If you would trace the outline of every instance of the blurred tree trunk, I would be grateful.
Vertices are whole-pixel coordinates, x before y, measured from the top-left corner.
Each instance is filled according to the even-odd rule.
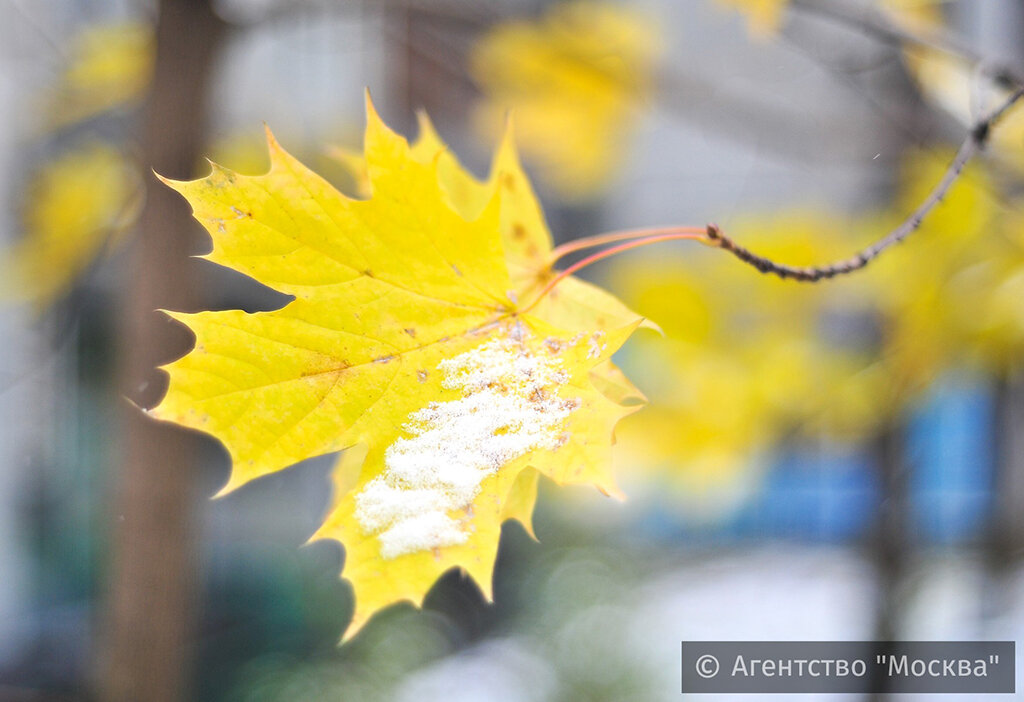
[[[988,578],[982,600],[984,617],[990,621],[997,621],[1013,609],[1013,580],[1014,569],[1024,551],[1024,455],[1024,436],[1018,429],[1024,425],[1024,378],[1019,372],[1005,375],[996,381],[992,433],[993,457],[993,500],[985,545]]]
[[[993,500],[985,545],[987,573],[986,588],[982,595],[982,615],[990,625],[1008,617],[1015,607],[1014,577],[1024,552],[1024,432],[1024,371],[1019,363],[997,377],[995,389],[992,444],[993,448]],[[992,3],[970,8],[976,13],[977,41],[984,46],[991,46],[995,54],[1006,60],[1012,65],[1024,66],[1024,8],[1020,4]],[[995,631],[989,635],[1000,635],[1005,632]]]
[[[133,407],[125,406],[120,423],[121,463],[112,483],[114,528],[108,598],[102,626],[97,686],[100,699],[112,702],[160,702],[184,699],[186,695],[191,606],[197,578],[193,554],[194,452],[196,439],[175,428],[154,423]],[[194,309],[194,285],[188,256],[196,251],[196,228],[182,199],[151,176],[150,169],[168,177],[187,178],[193,173],[203,145],[208,84],[225,28],[211,9],[211,0],[160,0],[157,29],[155,72],[141,127],[141,164],[146,181],[146,201],[136,236],[127,255],[128,272],[120,318],[120,392],[142,406],[150,406],[163,394],[164,382],[144,382],[154,377],[154,368],[186,352],[191,343],[188,333],[155,310],[161,308]]]
[[[905,450],[905,427],[899,418],[889,420],[876,438],[875,455],[880,486],[881,500],[872,533],[871,550],[875,568],[878,591],[874,627],[873,639],[878,655],[887,652],[886,642],[898,640],[900,633],[900,620],[906,600],[905,581],[909,561],[913,554],[913,543],[911,537],[909,481],[910,473]],[[883,676],[869,681],[874,691],[868,699],[879,701],[891,698],[887,690],[891,681]]]

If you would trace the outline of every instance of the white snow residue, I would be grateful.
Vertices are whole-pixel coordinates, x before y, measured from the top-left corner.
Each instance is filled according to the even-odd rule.
[[[527,344],[501,336],[439,364],[438,369],[444,373],[443,387],[465,391],[462,399],[431,404],[412,414],[403,428],[411,437],[397,439],[385,452],[385,472],[368,483],[356,497],[355,516],[363,528],[379,537],[383,558],[464,543],[469,537],[468,525],[447,515],[449,511],[471,506],[483,480],[509,462],[535,449],[556,449],[560,444],[560,424],[580,403],[558,397],[557,390],[569,380],[560,359],[531,351]]]
[[[587,357],[589,359],[599,358],[603,352],[607,349],[607,344],[601,342],[604,336],[604,332],[594,332],[589,339],[589,347]]]

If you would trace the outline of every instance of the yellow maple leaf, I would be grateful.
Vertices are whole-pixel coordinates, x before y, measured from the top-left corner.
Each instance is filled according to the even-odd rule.
[[[516,115],[517,131],[524,154],[539,165],[541,178],[564,197],[574,199],[593,197],[605,187],[624,158],[627,132],[653,89],[653,70],[662,48],[656,25],[634,12],[609,3],[579,1],[554,5],[539,21],[511,21],[497,26],[480,40],[471,54],[471,72],[485,96],[474,115],[481,132],[491,137],[500,130],[510,109]]]
[[[3,256],[7,270],[4,286],[6,295],[30,301],[39,309],[43,309],[68,290],[79,275],[89,266],[105,247],[133,221],[140,201],[140,187],[132,166],[116,148],[97,142],[76,148],[44,166],[29,184],[23,215],[24,236]]]
[[[209,258],[296,298],[280,310],[251,314],[235,311],[171,314],[196,333],[195,350],[166,367],[170,388],[152,415],[212,434],[226,446],[233,463],[225,492],[308,457],[345,449],[335,471],[335,499],[316,537],[339,540],[347,549],[343,575],[353,583],[356,605],[348,636],[358,630],[375,611],[398,600],[420,601],[440,574],[457,566],[472,575],[488,597],[501,523],[509,517],[529,522],[538,474],[560,483],[590,483],[610,494],[618,493],[610,473],[609,454],[614,424],[636,407],[620,405],[622,383],[608,359],[642,321],[619,304],[611,316],[580,282],[566,279],[555,291],[586,290],[575,297],[593,302],[576,316],[558,301],[535,302],[534,279],[515,276],[509,262],[517,255],[508,238],[540,242],[548,232],[533,230],[518,238],[516,227],[536,226],[537,208],[508,138],[499,152],[490,184],[476,184],[448,160],[438,139],[412,147],[386,127],[369,104],[364,156],[372,196],[364,201],[347,198],[284,151],[268,134],[271,168],[264,176],[242,176],[215,165],[209,177],[192,182],[167,182],[188,200],[215,243]],[[457,203],[448,190],[457,183],[487,196]],[[458,206],[477,210],[468,217]]]
[[[481,183],[467,171],[439,136],[426,113],[418,112],[419,135],[410,148],[410,157],[425,165],[433,165],[437,170],[438,180],[451,206],[469,220],[477,217],[497,189],[500,194],[499,227],[512,287],[521,299],[536,297],[545,289],[555,274],[552,270],[552,238],[533,188],[518,158],[511,117],[507,119],[503,138],[487,180]],[[538,299],[535,313],[554,323],[569,327],[603,328],[625,326],[638,319],[638,315],[613,296],[600,288],[575,277],[568,277]],[[644,401],[643,395],[609,362],[595,370],[595,379],[602,383],[603,391],[621,404]],[[347,149],[335,148],[330,151],[349,172],[356,185],[357,195],[370,196],[366,158]],[[644,320],[641,326],[656,330],[657,326]]]

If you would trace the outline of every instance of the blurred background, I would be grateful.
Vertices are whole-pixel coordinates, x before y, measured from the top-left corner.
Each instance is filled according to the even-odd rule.
[[[678,242],[623,254],[584,271],[665,330],[637,334],[617,359],[651,403],[619,426],[615,471],[629,499],[622,504],[592,491],[542,486],[533,542],[517,523],[505,526],[490,606],[473,583],[451,572],[435,585],[421,611],[402,604],[382,612],[349,645],[336,645],[353,608],[338,543],[303,544],[324,517],[334,456],[310,460],[212,501],[228,474],[228,455],[214,440],[148,421],[136,408],[158,402],[167,383],[156,368],[189,350],[190,336],[154,310],[275,309],[287,299],[238,274],[191,257],[210,248],[184,202],[151,175],[185,178],[206,174],[205,157],[247,174],[265,169],[264,121],[284,146],[347,193],[359,193],[343,154],[360,148],[366,86],[386,121],[412,138],[421,107],[465,164],[482,178],[508,110],[557,242],[623,228],[716,222],[735,239],[786,263],[813,264],[843,258],[904,220],[939,178],[973,122],[1002,99],[1024,76],[1024,4],[1014,0],[645,0],[632,2],[415,0],[0,0],[0,220],[3,234],[0,369],[0,700],[156,701],[391,700],[668,700],[678,698],[680,640],[1015,639],[1024,629],[1024,198],[1024,111],[1009,112],[984,157],[973,163],[917,234],[856,276],[810,286],[767,278],[720,252]]]

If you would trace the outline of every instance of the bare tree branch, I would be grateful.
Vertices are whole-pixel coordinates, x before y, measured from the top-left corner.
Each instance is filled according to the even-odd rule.
[[[821,2],[817,0],[792,0],[791,6],[796,10],[850,27],[888,43],[901,46],[907,44],[955,55],[978,65],[980,72],[1004,87],[1016,88],[1024,85],[1024,76],[1018,67],[998,63],[979,53],[952,36],[940,31],[913,32],[887,19],[877,10],[858,10],[840,2]]]
[[[1010,108],[1024,97],[1024,88],[1019,88],[996,108],[973,124],[956,155],[942,177],[922,203],[899,225],[885,236],[848,259],[821,266],[801,267],[781,264],[754,253],[725,235],[717,225],[709,224],[706,233],[707,243],[728,252],[763,273],[801,282],[815,282],[854,272],[863,268],[877,258],[887,249],[901,242],[920,227],[924,220],[946,196],[967,165],[986,145],[994,127]]]

